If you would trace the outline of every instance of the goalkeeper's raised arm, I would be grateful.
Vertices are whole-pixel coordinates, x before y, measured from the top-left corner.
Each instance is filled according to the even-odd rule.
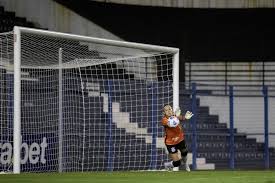
[[[184,136],[184,132],[182,126],[178,124],[180,124],[180,120],[190,119],[193,115],[191,111],[187,111],[185,115],[181,115],[181,111],[178,107],[174,112],[171,106],[167,104],[163,108],[163,112],[162,125],[164,126],[165,132],[164,142],[166,146],[169,153],[169,157],[173,160],[164,164],[165,168],[170,169],[168,168],[178,167],[182,164],[180,163],[183,162],[184,167],[187,171],[191,171],[187,163],[187,154],[188,152]],[[178,156],[178,150],[180,151],[181,155],[181,157]]]

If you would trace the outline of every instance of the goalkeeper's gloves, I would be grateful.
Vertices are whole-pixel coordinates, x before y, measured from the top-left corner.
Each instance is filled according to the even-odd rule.
[[[185,119],[189,120],[194,114],[192,112],[188,111],[187,111],[185,115]]]
[[[177,107],[174,113],[175,115],[175,116],[179,117],[181,114],[181,109],[178,107]]]

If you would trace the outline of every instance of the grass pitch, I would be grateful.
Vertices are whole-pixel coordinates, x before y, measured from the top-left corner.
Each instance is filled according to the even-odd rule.
[[[182,172],[183,171],[175,172],[101,172],[79,173],[64,173],[60,174],[56,173],[50,173],[36,174],[28,173],[16,175],[12,174],[6,174],[0,175],[0,183],[16,183],[20,182],[25,183],[32,183],[36,182],[43,183],[61,183],[65,182],[74,183],[121,183],[125,182],[134,183],[197,183],[195,182],[202,183],[275,183],[275,173],[274,169],[269,171],[204,171]]]

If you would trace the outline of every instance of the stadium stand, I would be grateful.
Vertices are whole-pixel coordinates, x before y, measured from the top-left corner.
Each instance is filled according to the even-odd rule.
[[[81,91],[81,84],[78,77],[88,75],[87,70],[92,73],[97,79],[115,79],[115,86],[119,86],[119,82],[129,82],[126,88],[114,88],[114,92],[113,103],[119,103],[119,111],[129,113],[129,121],[138,125],[139,129],[147,129],[139,134],[129,132],[125,126],[121,126],[115,121],[112,126],[113,134],[114,151],[118,152],[115,156],[114,167],[121,167],[116,170],[127,170],[142,167],[150,168],[150,159],[143,165],[139,159],[150,155],[151,151],[151,144],[146,142],[146,138],[138,136],[144,133],[150,136],[152,132],[152,126],[144,126],[143,121],[149,121],[148,117],[151,110],[146,106],[137,110],[134,106],[140,106],[145,101],[149,102],[147,96],[142,95],[142,89],[138,99],[131,92],[130,88],[134,87],[129,79],[135,77],[132,75],[128,75],[125,70],[117,68],[115,64],[102,64],[100,70],[93,66],[82,70],[72,69],[72,71],[65,80],[66,92],[64,107],[65,112],[64,116],[65,122],[64,129],[68,130],[68,136],[64,137],[66,143],[66,148],[76,147],[81,139],[76,135],[73,141],[67,138],[71,138],[72,133],[83,128],[79,123],[79,112],[74,108],[82,109],[82,97],[84,97],[85,110],[95,110],[92,114],[87,111],[88,126],[87,130],[89,135],[88,139],[93,139],[93,143],[85,145],[87,155],[86,158],[85,170],[93,170],[94,166],[98,170],[107,170],[106,154],[104,154],[95,161],[90,159],[93,155],[96,147],[97,151],[108,152],[108,142],[101,144],[99,150],[96,142],[106,137],[106,131],[108,124],[108,120],[103,108],[103,98],[89,93],[89,87],[83,94]],[[200,105],[200,99],[197,99],[197,130],[198,134],[197,139],[197,144],[198,158],[205,158],[207,163],[214,163],[216,169],[227,169],[229,162],[229,129],[225,123],[220,123],[218,115],[211,115],[209,112],[209,107]],[[25,79],[23,79],[23,93],[28,92],[31,88],[33,94],[31,100],[23,97],[23,101],[27,102],[22,108],[23,119],[22,124],[23,134],[36,134],[34,126],[28,127],[32,121],[36,121],[36,126],[41,128],[46,123],[45,119],[52,121],[54,123],[57,119],[51,117],[55,112],[57,101],[51,101],[55,96],[49,97],[49,90],[52,90],[51,94],[55,95],[57,87],[48,87],[49,83],[43,81],[43,71],[29,69],[25,71]],[[240,133],[235,128],[236,136],[236,141],[235,145],[236,151],[236,168],[241,169],[245,169],[264,168],[263,151],[263,144],[256,142],[256,139],[247,138],[246,134]],[[180,96],[180,106],[183,111],[191,110],[192,103],[189,91],[186,91],[181,85]],[[72,171],[78,166],[80,170],[80,163],[75,162],[72,158],[82,151],[75,150],[72,155],[67,154],[66,158],[66,171]],[[192,126],[189,122],[184,124],[189,149],[191,150],[192,136]],[[163,168],[163,161],[167,159],[167,155],[162,155],[157,160],[157,169]],[[32,107],[41,107],[39,111],[43,111],[43,115],[32,114]],[[121,75],[117,78],[113,78],[112,75],[108,75],[108,68],[112,68],[112,71]],[[163,138],[162,127],[159,123],[157,131],[158,138]],[[99,119],[103,125],[94,133],[94,129],[97,129],[95,122]],[[146,83],[140,81],[138,88],[149,88]],[[270,154],[272,161],[275,159],[274,148],[270,148]],[[100,54],[94,51],[91,51],[94,58],[100,58]],[[127,146],[125,139],[135,143],[135,146]],[[137,154],[137,147],[147,150],[141,154]],[[46,107],[37,105],[42,101],[48,105],[46,110],[42,110]],[[59,45],[48,45],[42,49],[46,50]],[[100,87],[102,91],[107,91],[104,87],[104,82],[100,82]],[[40,53],[41,47],[33,47],[32,49]],[[86,82],[91,84],[94,78],[87,78]],[[44,118],[38,119],[34,116],[49,116],[49,118]],[[163,147],[159,146],[156,152],[163,152]],[[54,72],[52,76],[52,81],[57,82]],[[125,107],[130,100],[132,108]],[[88,46],[83,46],[82,50],[88,51]],[[161,110],[162,104],[157,107]],[[128,79],[125,81],[120,81],[120,79]],[[35,87],[37,82],[39,82],[39,86]],[[2,118],[9,118],[6,116],[2,115]],[[120,96],[115,96],[117,91]],[[274,162],[270,167],[275,167]],[[68,53],[72,47],[68,47]],[[27,59],[35,59],[33,56]],[[136,163],[141,163],[138,167]],[[52,170],[49,165],[48,170]],[[169,101],[163,101],[164,104]],[[55,84],[51,83],[51,85],[56,86]],[[96,163],[90,164],[91,161]],[[35,74],[39,71],[39,75]],[[139,111],[138,115],[135,111]],[[134,167],[131,163],[135,163]],[[29,95],[22,95],[26,97]]]
[[[14,26],[22,26],[32,28],[39,28],[35,26],[32,22],[27,21],[26,18],[22,17],[17,17],[15,13],[16,12],[5,11],[4,7],[1,6],[0,9],[0,32],[5,32],[12,31]]]

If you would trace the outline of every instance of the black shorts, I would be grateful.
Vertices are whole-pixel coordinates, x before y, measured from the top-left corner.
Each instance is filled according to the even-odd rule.
[[[167,149],[169,153],[169,154],[173,154],[178,152],[179,149],[181,152],[182,153],[187,151],[187,148],[185,140],[182,140],[182,141],[175,145],[166,145]]]

